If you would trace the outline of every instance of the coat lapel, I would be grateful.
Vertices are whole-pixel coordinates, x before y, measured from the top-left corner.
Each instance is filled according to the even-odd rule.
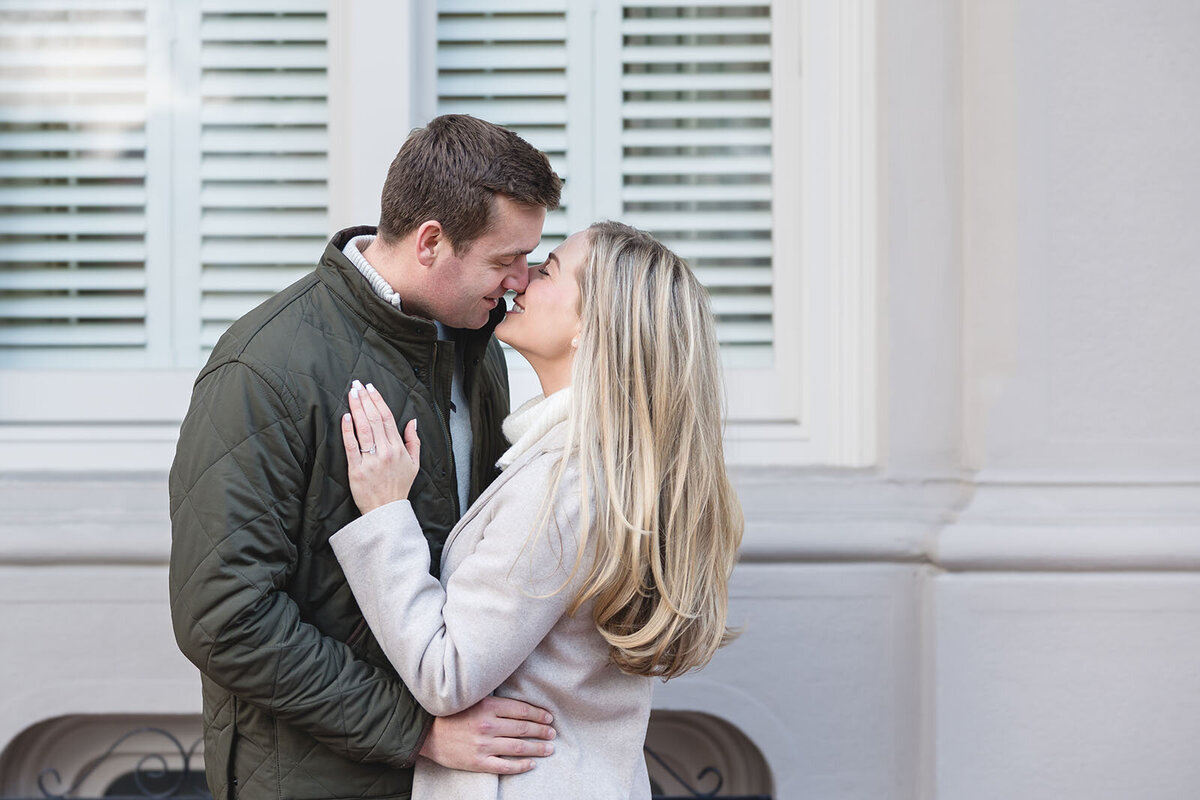
[[[463,529],[475,518],[501,487],[526,465],[536,457],[555,448],[560,442],[560,436],[556,436],[556,431],[561,433],[564,423],[557,424],[535,444],[522,454],[491,483],[469,508],[449,534],[443,548],[442,561],[444,566],[446,556],[455,540]]]

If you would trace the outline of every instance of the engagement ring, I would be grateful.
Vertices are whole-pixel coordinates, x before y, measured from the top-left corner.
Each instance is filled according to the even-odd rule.
[[[376,446],[372,445],[369,449],[360,449],[360,454],[369,454],[374,455],[376,452]]]

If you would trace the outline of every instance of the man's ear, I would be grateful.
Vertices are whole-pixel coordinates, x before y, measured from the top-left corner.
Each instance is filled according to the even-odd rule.
[[[440,222],[436,220],[428,220],[420,225],[416,233],[415,242],[417,259],[419,263],[426,267],[432,267],[437,257],[440,248],[448,246],[448,242],[445,238]]]

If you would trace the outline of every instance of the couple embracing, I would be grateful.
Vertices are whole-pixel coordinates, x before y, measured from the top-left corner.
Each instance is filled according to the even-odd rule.
[[[197,378],[170,477],[172,527],[171,608],[177,642],[202,675],[207,780],[216,800],[382,798],[649,798],[643,752],[653,677],[669,678],[705,664],[726,639],[727,586],[742,533],[741,512],[723,467],[717,342],[707,295],[683,260],[647,234],[610,221],[571,235],[540,265],[527,264],[561,188],[545,156],[509,131],[468,116],[439,117],[407,138],[385,181],[379,226],[346,229],[333,237],[316,270],[233,324]],[[513,347],[534,367],[543,393],[510,414],[506,365],[497,339]],[[501,297],[516,292],[511,310]]]

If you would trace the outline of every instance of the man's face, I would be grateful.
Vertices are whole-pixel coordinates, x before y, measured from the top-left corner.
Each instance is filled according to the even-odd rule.
[[[477,329],[486,324],[492,311],[505,291],[523,292],[528,282],[527,255],[538,245],[546,214],[545,208],[518,203],[503,195],[496,195],[493,200],[491,230],[474,241],[466,252],[455,255],[448,241],[441,242],[433,269],[429,312],[433,318],[452,327]]]

